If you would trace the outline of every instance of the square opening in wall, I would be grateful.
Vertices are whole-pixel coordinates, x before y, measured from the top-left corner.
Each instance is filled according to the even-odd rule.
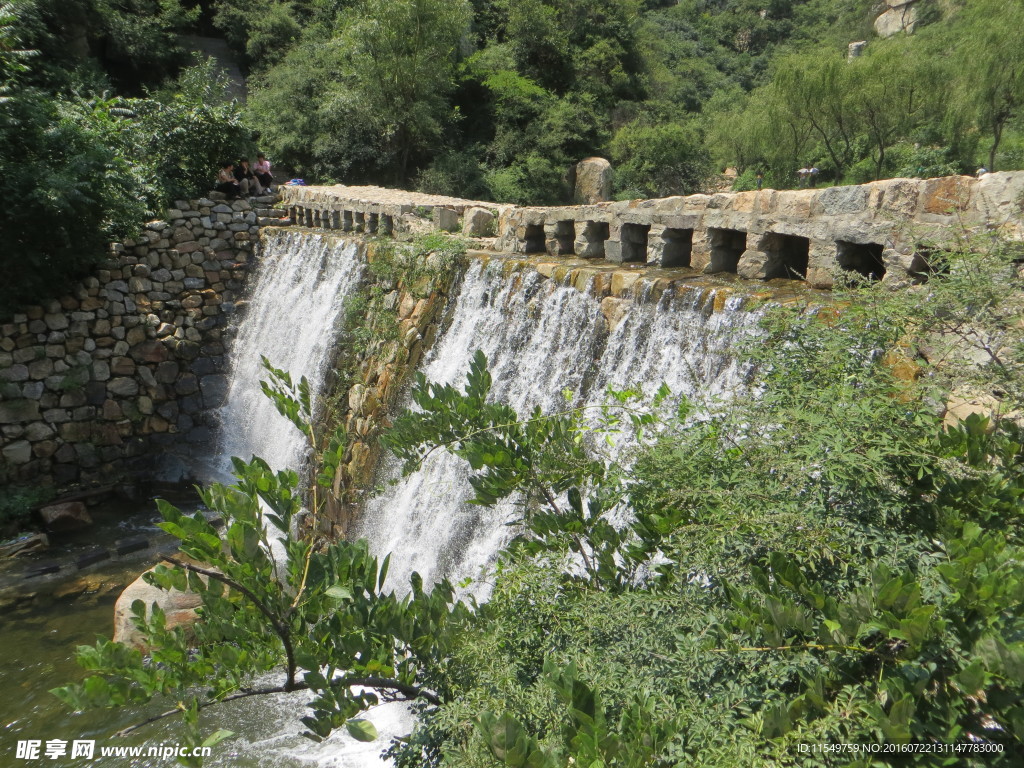
[[[661,266],[666,267],[688,267],[691,263],[693,229],[686,229],[666,228],[662,234],[663,246]]]
[[[525,226],[524,245],[524,253],[540,253],[545,251],[545,236],[543,224],[529,224]]]
[[[774,247],[765,250],[774,251],[776,256],[774,269],[766,276],[770,279],[776,277],[791,279],[806,279],[809,260],[810,243],[808,238],[794,235],[773,234]]]
[[[609,239],[610,233],[609,223],[605,222],[587,221],[583,227],[580,239],[580,243],[577,247],[577,255],[586,258],[605,258],[605,242]]]
[[[621,230],[622,262],[647,262],[647,255],[648,237],[651,225],[629,224],[623,224]]]
[[[882,255],[884,249],[881,244],[873,243],[856,243],[839,240],[836,242],[837,254],[837,263],[842,270],[857,273],[870,280],[881,280],[884,276],[886,271]]]
[[[556,223],[555,228],[555,237],[557,241],[559,254],[564,255],[573,254],[575,246],[575,222],[571,220],[564,220]]]
[[[706,271],[710,273],[721,272],[736,273],[739,260],[746,248],[747,233],[743,231],[717,228],[708,228],[708,235],[710,246],[710,262]]]

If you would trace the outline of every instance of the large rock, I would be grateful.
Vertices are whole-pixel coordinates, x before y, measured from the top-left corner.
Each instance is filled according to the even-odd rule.
[[[46,506],[40,509],[40,514],[47,529],[53,532],[71,531],[90,526],[93,522],[88,510],[82,502],[76,501]]]
[[[4,462],[10,465],[17,465],[24,464],[31,460],[32,456],[32,445],[26,440],[18,440],[3,447],[2,451],[2,455]]]
[[[21,399],[17,400],[10,400],[6,402],[0,402],[0,424],[12,424],[20,422],[39,420],[40,416],[39,403],[35,401],[26,399]]]
[[[445,207],[435,207],[433,210],[433,218],[436,228],[443,231],[454,232],[459,229],[459,215],[455,210]]]
[[[195,609],[202,603],[199,594],[174,590],[165,591],[147,583],[141,575],[124,590],[115,603],[113,640],[145,652],[148,650],[140,633],[133,622],[132,604],[137,600],[142,600],[147,608],[147,616],[151,615],[152,605],[157,604],[165,614],[166,620],[165,626],[169,629],[179,626],[187,626],[196,622],[198,615]]]
[[[903,0],[897,4],[896,0],[890,0],[887,4],[891,6],[875,20],[874,27],[877,34],[884,39],[903,32],[910,34],[914,31],[918,18],[917,10],[913,0]]]
[[[996,397],[989,393],[976,392],[964,390],[958,390],[950,395],[945,407],[944,423],[948,426],[955,426],[964,421],[970,416],[976,414],[989,420],[989,431],[995,428],[995,420],[1002,414],[1003,408],[1002,404]]]
[[[610,201],[612,192],[612,167],[608,160],[592,156],[581,161],[576,166],[576,172],[574,198],[577,203],[589,204]]]
[[[471,207],[464,214],[463,234],[472,237],[489,237],[495,235],[495,218],[493,213],[485,208],[479,207]]]

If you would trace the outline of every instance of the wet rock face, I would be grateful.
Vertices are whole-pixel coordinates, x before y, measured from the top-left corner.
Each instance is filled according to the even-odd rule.
[[[229,202],[204,199],[176,202],[165,220],[149,222],[136,239],[110,245],[109,259],[68,294],[39,305],[24,307],[0,326],[0,483],[41,481],[63,486],[76,482],[108,482],[140,464],[140,457],[168,452],[185,458],[209,438],[209,411],[221,402],[224,360],[223,331],[241,293],[259,231],[258,217],[275,224],[289,223],[267,198]]]

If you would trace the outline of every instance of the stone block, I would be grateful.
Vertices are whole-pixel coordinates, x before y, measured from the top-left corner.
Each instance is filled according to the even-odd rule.
[[[839,186],[821,190],[816,197],[820,211],[826,215],[849,215],[863,212],[867,208],[868,190],[862,186]]]
[[[32,446],[30,442],[26,440],[18,440],[3,447],[2,454],[5,464],[12,466],[22,465],[28,462],[32,459]]]
[[[74,501],[60,504],[49,505],[40,509],[40,514],[46,527],[52,532],[76,530],[92,525],[93,521],[83,502]]]
[[[228,388],[228,380],[225,375],[217,374],[204,376],[200,381],[200,387],[204,404],[206,408],[214,408],[222,406],[226,400]]]
[[[459,216],[457,212],[449,208],[439,207],[433,208],[433,220],[436,229],[451,232],[459,231]]]
[[[478,207],[471,207],[464,213],[463,228],[463,234],[470,237],[489,237],[494,236],[496,223],[494,214],[486,208]]]
[[[111,360],[110,367],[110,374],[121,376],[130,376],[135,373],[136,365],[135,361],[128,357],[115,357]]]
[[[107,384],[107,391],[115,396],[126,397],[138,394],[139,388],[138,383],[133,379],[125,377],[118,377],[110,380]]]
[[[19,363],[11,366],[0,371],[0,381],[15,382],[21,382],[29,380],[30,376],[28,366]]]
[[[40,417],[40,407],[38,401],[26,399],[18,399],[0,402],[0,424],[11,424],[38,420]]]
[[[967,209],[970,196],[970,178],[962,176],[952,176],[926,180],[922,189],[921,212],[930,214],[947,215],[955,211],[963,211]]]

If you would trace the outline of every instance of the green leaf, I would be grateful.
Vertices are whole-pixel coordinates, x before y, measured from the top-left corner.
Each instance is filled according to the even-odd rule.
[[[325,595],[340,601],[349,600],[353,597],[351,590],[344,586],[339,584],[334,584],[325,591]]]
[[[351,719],[346,721],[345,725],[348,732],[353,738],[361,742],[370,742],[378,739],[378,732],[375,726],[369,720],[355,719]]]
[[[205,739],[200,746],[205,747],[212,747],[235,735],[236,734],[232,731],[224,729],[219,729]]]

